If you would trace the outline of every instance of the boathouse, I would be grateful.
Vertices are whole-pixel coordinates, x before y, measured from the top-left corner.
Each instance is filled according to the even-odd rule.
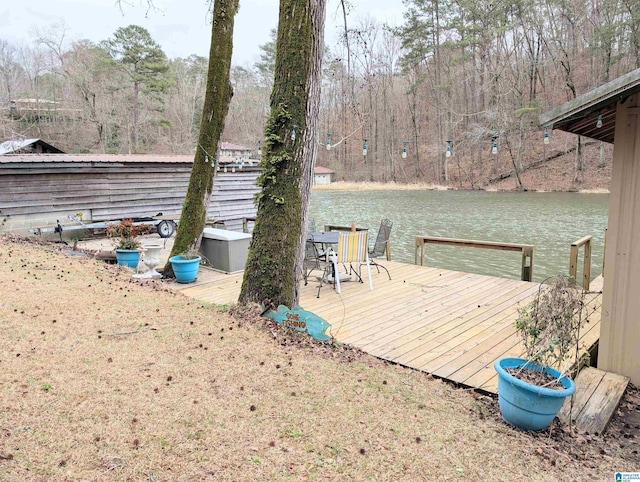
[[[79,217],[85,223],[133,217],[145,217],[158,215],[179,217],[186,194],[194,156],[129,155],[9,154],[0,157],[0,231],[27,235],[32,228],[52,226],[59,220],[62,225],[71,224],[70,216]],[[244,217],[256,216],[254,196],[259,190],[256,180],[260,172],[259,167],[240,164],[229,169],[220,169],[215,178],[214,187],[208,210],[208,217],[217,219],[227,230],[242,231]]]
[[[614,144],[612,175],[610,190],[608,227],[605,246],[603,299],[598,359],[598,368],[628,376],[635,385],[640,384],[640,298],[640,251],[637,246],[640,237],[640,68],[595,89],[540,116],[539,120],[543,127],[557,129]]]

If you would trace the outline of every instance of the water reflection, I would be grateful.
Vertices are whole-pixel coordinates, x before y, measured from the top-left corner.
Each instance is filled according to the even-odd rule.
[[[363,191],[353,192],[315,191],[311,196],[310,214],[319,228],[326,224],[348,224],[355,219],[359,226],[368,226],[372,237],[376,235],[381,219],[387,217],[394,222],[391,236],[392,260],[414,263],[415,235],[421,235],[473,239],[534,245],[534,280],[539,281],[558,273],[568,274],[570,243],[587,235],[592,235],[592,278],[601,273],[604,236],[608,212],[608,194],[550,193],[506,193],[475,191]],[[427,245],[427,265],[449,269],[519,279],[521,253],[471,248]]]

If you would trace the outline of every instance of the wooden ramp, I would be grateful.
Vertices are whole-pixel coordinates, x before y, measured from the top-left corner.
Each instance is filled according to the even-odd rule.
[[[597,434],[603,433],[618,406],[629,382],[629,378],[590,367],[587,367],[581,370],[576,380],[576,391],[571,400],[567,400],[558,416],[566,424],[573,424],[581,431]]]
[[[353,345],[372,355],[444,378],[460,384],[497,394],[497,378],[493,365],[494,361],[503,356],[520,356],[522,351],[514,326],[518,308],[529,302],[539,289],[539,284],[388,261],[379,261],[389,269],[392,277],[391,282],[384,271],[377,273],[373,267],[374,291],[369,291],[366,283],[351,282],[342,284],[342,293],[338,294],[329,285],[323,285],[319,299],[316,280],[301,288],[300,305],[328,321],[332,325],[328,332],[340,342]],[[237,301],[242,281],[242,274],[228,275],[209,270],[202,270],[197,283],[184,286],[173,285],[186,295],[202,301],[220,304],[229,304]],[[599,333],[601,294],[592,294],[588,296],[589,318],[581,339],[581,345],[586,350],[597,342]],[[601,291],[602,277],[592,281],[592,290]]]

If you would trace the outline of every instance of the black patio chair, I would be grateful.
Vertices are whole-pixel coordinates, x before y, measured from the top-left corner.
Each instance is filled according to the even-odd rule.
[[[370,265],[375,266],[379,274],[381,268],[386,271],[390,281],[391,277],[389,272],[386,267],[376,262],[375,258],[380,258],[384,256],[388,258],[389,241],[391,229],[393,224],[389,219],[383,219],[380,226],[374,245],[369,250]]]
[[[306,227],[307,233],[312,233],[316,231],[316,226],[315,219],[311,218],[307,220]]]
[[[305,252],[303,268],[304,285],[306,286],[308,283],[308,278],[311,272],[316,269],[320,269],[319,254],[315,245],[311,239],[307,239],[305,243]]]
[[[320,251],[317,245],[312,238],[307,238],[305,245],[305,253],[303,265],[303,271],[304,285],[308,285],[308,278],[312,271],[317,270],[321,271],[325,270],[326,265],[328,261],[326,251]]]

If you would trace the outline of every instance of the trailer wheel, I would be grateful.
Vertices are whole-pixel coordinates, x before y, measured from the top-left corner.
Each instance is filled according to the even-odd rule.
[[[175,225],[173,221],[162,220],[158,223],[156,229],[161,238],[169,238],[174,234],[175,230]]]

